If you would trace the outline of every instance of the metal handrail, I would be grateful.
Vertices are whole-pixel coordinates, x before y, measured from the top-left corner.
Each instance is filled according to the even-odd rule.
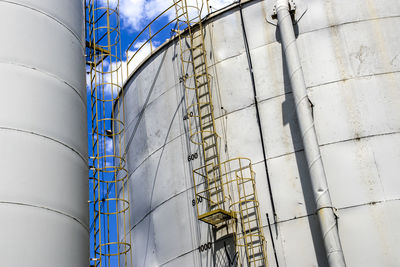
[[[129,65],[133,59],[143,47],[149,43],[150,43],[150,47],[151,49],[150,56],[153,52],[153,45],[152,41],[154,38],[156,36],[161,32],[167,27],[178,20],[181,17],[175,17],[171,20],[168,21],[168,23],[164,24],[159,30],[154,33],[152,33],[151,26],[156,22],[179,3],[184,0],[180,0],[174,3],[162,12],[143,28],[129,45],[126,50],[126,52],[125,50],[127,62],[126,60],[127,68],[127,78],[129,75]],[[135,52],[132,56],[129,57],[128,54],[130,50],[134,45],[135,44],[139,42],[139,38],[146,32],[146,34],[148,29],[148,37],[140,46]]]
[[[126,155],[122,152],[125,145],[124,97],[122,83],[122,62],[120,40],[119,4],[111,7],[109,3],[103,6],[99,4],[99,0],[86,0],[86,9],[87,37],[86,42],[87,64],[90,68],[88,80],[90,84],[91,140],[91,150],[89,179],[91,194],[89,203],[90,207],[91,263],[97,267],[110,266],[110,261],[116,261],[118,266],[126,266],[129,256],[132,263],[132,253],[130,241],[127,237],[127,229],[131,229],[131,222],[129,214],[130,206],[129,188],[124,187],[128,176],[128,171],[126,165]],[[118,110],[113,109],[111,113],[107,110],[116,103],[118,103]],[[112,149],[107,149],[107,143],[111,139]],[[109,232],[112,227],[116,232]],[[121,187],[122,193],[117,192]]]
[[[150,44],[150,55],[152,55],[155,50],[153,48],[153,42],[154,37],[158,35],[161,32],[167,27],[173,23],[178,21],[183,15],[175,16],[174,19],[170,20],[165,24],[159,30],[152,34],[152,30],[151,26],[173,8],[179,7],[178,3],[179,4],[184,1],[186,5],[186,0],[178,0],[171,5],[163,11],[149,23],[139,32],[131,43],[130,43],[125,51],[126,56],[127,74],[128,78],[130,73],[129,70],[129,65],[135,56],[148,44]],[[148,31],[148,36],[145,40],[135,52],[132,56],[128,56],[130,50],[134,45],[134,44],[138,42],[140,37],[146,32]],[[201,14],[204,4],[203,0],[199,10]],[[208,2],[208,0],[206,0],[207,6],[208,13],[210,13]],[[190,8],[198,8],[195,6],[187,5]],[[175,32],[174,36],[177,33]]]

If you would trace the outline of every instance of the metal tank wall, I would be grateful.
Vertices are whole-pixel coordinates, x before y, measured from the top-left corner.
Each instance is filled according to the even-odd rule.
[[[398,86],[400,79],[400,47],[397,43],[400,37],[400,2],[393,0],[296,0],[298,18],[303,15],[296,26],[298,46],[309,96],[312,103],[316,129],[333,204],[337,211],[339,232],[347,266],[400,266],[399,246],[400,234],[397,223],[400,219],[400,163],[400,91]],[[272,220],[271,229],[280,266],[328,266],[317,217],[288,77],[276,24],[270,17],[275,1],[249,1],[243,4],[243,13],[253,68],[261,124],[257,123],[254,97],[238,5],[234,5],[222,12],[216,13],[205,21],[210,69],[213,78],[214,108],[220,133],[223,158],[248,157],[253,161],[264,231],[268,242],[269,266],[276,266],[266,216],[267,212]],[[214,242],[212,230],[206,224],[197,220],[193,200],[193,184],[191,170],[202,165],[199,158],[188,162],[188,155],[199,152],[199,148],[189,142],[186,132],[184,91],[179,81],[180,73],[177,43],[172,40],[162,46],[137,69],[127,82],[125,91],[129,185],[133,208],[131,212],[131,234],[133,249],[133,266],[229,266],[229,257],[223,253],[223,241]],[[212,241],[212,249],[199,251],[198,246]],[[270,193],[273,198],[277,216],[274,221]],[[266,160],[262,152],[261,137],[264,142]],[[267,171],[272,190],[268,190]],[[262,137],[258,127],[262,127]]]
[[[84,47],[84,2],[80,0],[57,1],[51,0],[0,0],[0,34],[2,38],[0,53],[0,212],[0,265],[9,267],[32,266],[51,267],[56,266],[73,267],[87,267],[89,263],[88,204],[88,189],[86,99]]]

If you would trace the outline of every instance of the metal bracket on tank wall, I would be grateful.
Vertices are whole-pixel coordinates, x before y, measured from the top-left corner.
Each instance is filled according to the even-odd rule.
[[[290,0],[288,1],[289,5],[289,13],[291,14],[292,18],[293,21],[294,19],[296,9],[296,5],[294,1],[292,0]],[[271,17],[271,18],[275,20],[277,19],[277,15],[276,6],[275,4],[273,8],[273,13]]]
[[[292,17],[292,20],[294,25],[298,23],[303,17],[308,10],[307,0],[296,0],[296,2],[293,0],[289,0],[289,11]],[[268,10],[267,12],[266,21],[270,24],[277,26],[277,20],[276,5],[274,5],[273,8]]]

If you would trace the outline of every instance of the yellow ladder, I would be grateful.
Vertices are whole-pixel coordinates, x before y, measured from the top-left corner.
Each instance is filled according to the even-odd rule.
[[[236,211],[238,222],[236,230],[236,247],[244,247],[248,266],[267,266],[266,249],[265,244],[266,244],[260,218],[259,204],[257,194],[255,180],[255,174],[252,167],[251,161],[247,159],[242,158],[231,161],[230,168],[235,170],[235,178],[229,180],[236,180],[234,183],[237,187],[236,191],[238,196],[234,198],[238,201],[231,204],[232,208]]]
[[[127,266],[128,262],[128,255],[131,256],[131,247],[130,242],[127,238],[127,232],[130,228],[129,211],[129,190],[124,186],[128,176],[124,151],[125,135],[124,108],[123,99],[121,54],[119,30],[120,29],[118,4],[112,6],[111,2],[103,3],[97,0],[86,0],[86,43],[87,65],[90,69],[89,74],[90,95],[91,101],[90,109],[91,117],[91,141],[90,176],[89,180],[92,193],[90,197],[91,245],[91,265],[96,267]]]
[[[180,49],[180,56],[183,76],[181,80],[185,88],[186,101],[189,120],[189,125],[190,139],[193,143],[201,145],[203,158],[206,167],[204,172],[206,173],[204,182],[207,186],[207,196],[202,196],[206,198],[208,206],[208,211],[198,215],[199,220],[215,225],[225,221],[233,217],[233,213],[228,211],[225,207],[225,194],[223,184],[220,178],[220,156],[213,109],[211,89],[211,77],[208,72],[207,57],[204,41],[203,27],[201,21],[201,7],[195,6],[188,6],[186,0],[178,1],[174,0],[177,20],[177,31],[179,39]],[[192,95],[195,101],[191,103]]]
[[[211,77],[208,72],[207,55],[204,38],[204,29],[202,23],[201,16],[203,1],[197,0],[195,5],[188,5],[187,0],[174,0],[177,22],[177,28],[176,32],[179,38],[180,56],[182,67],[182,76],[181,80],[184,86],[187,106],[187,116],[189,120],[189,135],[192,142],[202,147],[204,166],[193,171],[193,175],[195,186],[195,196],[198,219],[214,226],[224,224],[232,226],[234,233],[236,249],[239,256],[238,266],[267,266],[266,245],[260,218],[259,205],[255,185],[254,173],[250,159],[238,158],[221,162],[218,141],[219,137],[216,130],[211,89]],[[199,199],[205,200],[207,209],[199,209]],[[247,259],[243,263],[240,259]]]

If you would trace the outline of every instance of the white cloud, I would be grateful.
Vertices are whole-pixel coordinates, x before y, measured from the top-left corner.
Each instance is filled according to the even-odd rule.
[[[144,41],[142,41],[134,44],[132,49],[128,51],[128,59],[129,59],[133,56],[134,56],[132,60],[129,63],[129,72],[132,73],[137,67],[147,56],[151,54],[151,47],[149,43],[144,44]],[[157,44],[153,44],[153,50],[155,49]],[[126,66],[126,61],[125,64]]]
[[[113,139],[107,137],[105,141],[105,145],[106,151],[108,155],[112,155],[113,153]]]
[[[131,30],[138,31],[145,27],[150,22],[162,12],[173,4],[173,0],[120,0],[120,9],[121,19],[126,27],[130,28]],[[128,59],[137,52],[134,58],[129,64],[129,72],[131,73],[151,52],[151,47],[148,43],[142,47],[143,41],[136,42],[128,54]],[[212,7],[212,10],[220,9],[234,2],[234,0],[209,0],[208,4]],[[176,16],[174,7],[163,16],[168,16],[171,21]],[[201,0],[188,0],[187,0],[188,6],[196,6],[198,1],[200,4]],[[197,10],[188,8],[191,17],[196,15]],[[126,62],[123,62],[123,74],[126,76]],[[207,7],[204,3],[203,9],[204,11],[203,16],[206,15]],[[154,49],[158,43],[153,44]],[[101,0],[106,1],[108,0]]]
[[[92,75],[96,75],[96,83],[97,88],[101,93],[103,97],[108,99],[117,97],[120,89],[119,87],[122,86],[123,82],[122,78],[126,80],[126,67],[124,67],[124,62],[118,61],[110,65],[108,58],[107,58],[96,67],[97,72],[95,71],[92,72]],[[87,92],[89,95],[91,88],[90,84],[91,80],[90,67],[86,65],[86,80]],[[104,89],[104,95],[102,94]]]
[[[103,6],[107,6],[107,5],[111,8],[115,8],[117,6],[118,2],[118,0],[100,0],[100,4]]]
[[[173,4],[173,0],[120,0],[120,9],[121,19],[124,26],[131,29],[131,30],[138,31],[145,27],[148,23],[171,5]],[[207,5],[211,6],[213,11],[214,11],[235,2],[234,0],[209,0]],[[187,0],[189,6],[195,6],[197,1],[201,4],[201,0]],[[167,15],[172,19],[175,15],[175,11],[176,10],[172,9]],[[104,5],[109,1],[110,5],[114,4],[116,0],[101,0]],[[206,0],[203,0],[204,4],[203,8],[205,12],[207,11]]]
[[[99,139],[99,143],[98,141],[97,143],[100,149],[100,152],[103,156],[103,154],[108,155],[113,155],[113,139],[111,138],[100,135],[97,136],[95,133],[94,137],[94,141],[95,140]],[[103,134],[105,134],[104,132]],[[104,150],[105,148],[105,152]]]
[[[126,60],[114,62],[110,65],[109,63],[103,65],[103,71],[105,72],[102,76],[98,74],[98,84],[105,83],[104,88],[104,97],[109,98],[117,98],[120,88],[128,77],[138,66],[147,56],[151,54],[151,47],[149,43],[144,44],[144,42],[138,42],[133,45],[132,49],[128,51],[128,60],[133,56],[135,57],[129,62],[129,74],[128,72],[128,68]],[[88,92],[90,92],[90,74],[86,73],[86,77]],[[153,50],[157,47],[158,43],[152,43]],[[97,87],[102,91],[102,86]],[[97,68],[98,69],[102,68],[99,65]],[[89,67],[87,67],[87,72],[89,72]],[[113,73],[106,73],[111,71],[112,69]],[[114,84],[118,84],[120,86],[117,86]]]
[[[134,30],[139,30],[142,28],[142,24],[147,17],[145,11],[145,7],[146,1],[144,0],[121,0],[120,5],[120,10],[121,18],[125,26],[129,26],[128,27],[133,29]]]
[[[145,27],[149,22],[171,5],[173,4],[173,0],[119,0],[121,18],[124,26],[130,30],[138,31]],[[141,47],[144,43],[143,41],[137,41],[128,52],[128,59],[136,53],[134,59],[129,64],[129,72],[131,73],[151,52],[150,44],[148,43]],[[118,77],[118,83],[121,85],[126,80],[128,75],[127,70],[127,61],[119,61],[112,64],[111,67],[115,70],[120,65],[121,65],[120,69],[112,74],[105,75],[105,82],[110,83],[112,79],[115,83]],[[212,11],[222,8],[236,1],[233,0],[209,0],[208,3]],[[112,8],[116,6],[118,0],[100,0],[100,4],[104,6],[108,5]],[[116,95],[119,90],[116,86],[111,90],[111,85],[106,85],[105,88],[106,93]],[[170,20],[175,17],[175,10],[171,9],[165,16],[169,16]],[[188,6],[195,6],[197,1],[200,3],[200,0],[187,0]],[[111,70],[109,64],[105,62],[104,69],[108,71]],[[189,9],[190,15],[194,16],[195,10],[193,9]],[[207,11],[206,1],[203,0],[205,3],[203,7],[204,11]],[[159,44],[157,43],[153,43],[153,49]],[[87,81],[90,81],[89,76],[87,76]],[[121,34],[128,34],[126,31]]]
[[[128,69],[127,60],[113,62],[110,66],[105,67],[105,71],[110,72],[108,71],[113,70],[113,72],[104,74],[103,75],[104,82],[108,84],[105,87],[105,91],[106,97],[117,97],[120,90],[118,86],[111,86],[111,82],[112,84],[118,83],[121,87],[127,79],[130,73],[132,73],[136,68],[147,56],[151,54],[151,47],[149,43],[145,44],[142,42],[138,42],[134,44],[131,50],[128,51],[128,59],[134,56],[134,57],[129,63],[129,74]],[[153,44],[153,51],[156,47],[156,44]]]

